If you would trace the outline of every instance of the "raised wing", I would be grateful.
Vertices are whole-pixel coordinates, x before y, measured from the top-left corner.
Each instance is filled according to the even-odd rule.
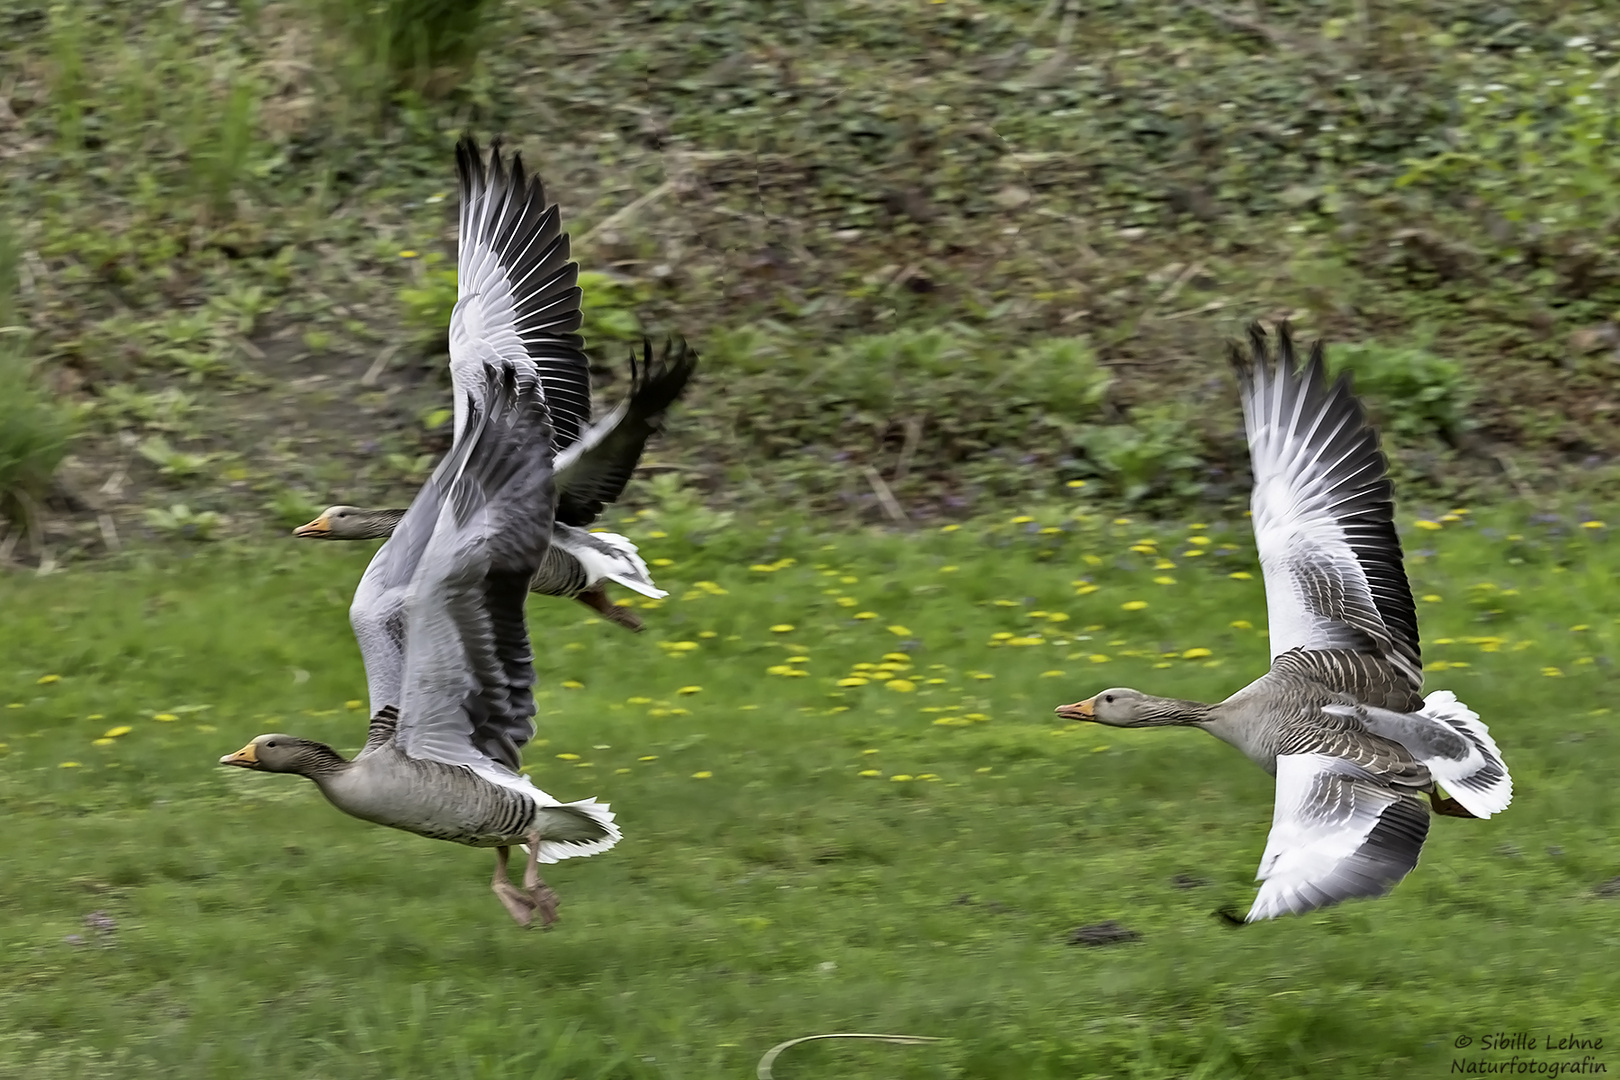
[[[409,756],[484,769],[491,763],[517,771],[521,746],[534,735],[533,659],[523,613],[530,582],[550,542],[552,491],[550,432],[540,391],[509,374],[491,385],[483,401],[469,401],[469,424],[463,439],[446,460],[452,462],[440,510],[404,602],[405,651],[397,741]]]
[[[571,260],[568,237],[561,231],[558,207],[548,206],[539,178],[526,175],[520,155],[512,155],[510,169],[503,163],[498,142],[491,148],[487,168],[475,139],[465,135],[457,145],[457,165],[461,191],[457,302],[452,314],[449,334],[452,382],[456,390],[454,431],[458,440],[465,426],[467,400],[483,400],[482,382],[487,372],[513,368],[521,380],[538,379],[543,388],[557,447],[571,446],[589,420],[591,410],[588,365],[577,330],[581,324],[581,292],[577,284],[578,266]]]
[[[560,452],[556,461],[558,498],[557,519],[560,523],[583,527],[595,521],[605,505],[618,500],[637,466],[649,437],[661,428],[665,413],[683,392],[697,366],[698,354],[683,341],[667,342],[661,355],[654,359],[650,342],[644,340],[643,364],[638,370],[635,354],[631,352],[631,391],[611,413],[592,425],[579,440]]]
[[[1328,754],[1309,753],[1278,756],[1274,821],[1257,875],[1264,882],[1245,920],[1251,922],[1289,913],[1302,913],[1350,898],[1383,895],[1415,867],[1429,827],[1429,810],[1413,796],[1380,784],[1373,773],[1354,763]]]
[[[1287,324],[1279,328],[1277,356],[1273,362],[1264,329],[1252,325],[1248,357],[1233,345],[1230,357],[1238,373],[1254,476],[1251,512],[1267,593],[1270,641],[1273,659],[1290,649],[1367,651],[1383,658],[1418,691],[1423,679],[1416,614],[1393,521],[1393,492],[1375,430],[1370,427],[1345,375],[1327,386],[1321,344],[1315,344],[1303,369],[1298,368]]]

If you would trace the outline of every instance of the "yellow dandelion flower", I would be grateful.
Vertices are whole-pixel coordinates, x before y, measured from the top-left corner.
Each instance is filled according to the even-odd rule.
[[[660,530],[655,530],[645,534],[651,539],[663,539],[668,537],[667,532]]]
[[[1185,651],[1180,655],[1185,659],[1197,659],[1209,657],[1213,655],[1211,649],[1200,647],[1195,647]]]
[[[1061,622],[1068,621],[1070,616],[1065,613],[1059,612],[1054,612],[1047,616],[1049,622]]]
[[[62,677],[58,674],[47,674],[40,677],[36,680],[36,685],[49,685],[59,682]]]
[[[708,770],[702,770],[693,773],[691,778],[698,779],[708,779],[712,777],[713,773]]]
[[[990,680],[995,678],[994,674],[983,672],[972,672],[971,677],[977,680]]]
[[[852,676],[841,679],[836,682],[836,686],[844,688],[852,688],[867,685],[869,680],[865,678]]]
[[[648,762],[658,760],[658,755],[643,755],[638,758],[638,761],[643,762]]]
[[[1415,523],[1416,527],[1428,531],[1434,531],[1442,529],[1443,525],[1439,522],[1426,519],[1418,519]]]
[[[1244,571],[1233,572],[1228,575],[1231,579],[1238,580],[1252,580],[1253,576],[1251,573]]]
[[[1122,610],[1131,611],[1143,610],[1149,606],[1146,601],[1134,600],[1121,604]]]
[[[925,680],[927,685],[942,685],[946,683],[945,678],[936,677]]]
[[[1578,624],[1570,627],[1570,632],[1581,632],[1589,630],[1590,628],[1588,624]]]
[[[1437,594],[1429,593],[1431,594],[1426,594],[1421,597],[1422,602],[1433,603],[1437,603],[1442,602],[1442,597]]]
[[[702,687],[698,685],[689,685],[678,688],[676,692],[679,695],[689,695],[701,692]]]
[[[1205,546],[1211,544],[1212,540],[1207,536],[1197,535],[1187,537],[1188,543],[1198,546]]]
[[[364,704],[360,699],[350,699],[345,702],[345,707],[351,711],[361,709]]]
[[[890,776],[891,782],[909,782],[915,778],[909,774],[895,774]]]
[[[1055,669],[1042,672],[1040,676],[1042,678],[1049,678],[1062,677],[1065,675],[1065,671]]]
[[[1025,524],[1035,521],[1034,517],[1026,515],[1021,515],[1011,518],[1009,524]]]
[[[1044,643],[1044,639],[1039,636],[1023,636],[1021,637],[1015,637],[1007,641],[1006,645],[1018,647],[1036,646]]]
[[[864,611],[856,613],[853,617],[858,620],[870,620],[875,619],[879,616],[874,612],[868,611]]]
[[[938,775],[931,773],[925,773],[916,775],[918,780],[933,782],[941,779]]]
[[[1086,486],[1087,481],[1080,479],[1074,479],[1076,480],[1071,480],[1066,483],[1067,487],[1077,489]]]
[[[891,690],[908,693],[916,690],[916,684],[909,680],[896,678],[891,680],[886,683],[886,687]]]
[[[1589,520],[1581,523],[1581,528],[1592,529],[1601,529],[1606,527],[1605,521],[1597,520]]]
[[[631,769],[627,767],[623,767],[615,770],[615,775],[627,775],[632,773]]]
[[[575,761],[580,759],[579,754],[569,753],[560,753],[555,755],[558,760],[569,761]]]
[[[126,725],[120,725],[107,730],[104,734],[103,738],[114,739],[128,734],[134,729],[130,726]]]
[[[574,679],[566,679],[560,684],[563,689],[584,689],[584,683]]]
[[[59,768],[77,768],[82,767],[81,763],[76,761],[65,761],[59,764]]]
[[[942,526],[940,530],[943,533],[948,533],[957,531],[962,527],[958,524],[953,524],[955,523]]]
[[[154,714],[153,719],[162,722],[173,722],[178,720],[178,717],[172,713],[163,712]]]
[[[880,770],[872,769],[868,769],[862,770],[856,774],[860,777],[865,777],[869,778],[880,777],[882,774]]]
[[[902,637],[909,637],[912,633],[910,629],[902,625],[889,625],[886,630],[895,635]]]
[[[970,722],[987,722],[989,718],[988,715],[980,712],[972,712],[964,715],[963,719]]]
[[[1010,640],[1016,635],[1010,632],[1003,631],[994,633],[990,637],[991,642],[1000,642]]]
[[[99,747],[111,746],[115,744],[116,740],[112,738],[103,737],[92,741],[92,745]]]
[[[1177,582],[1175,578],[1168,576],[1161,575],[1154,578],[1153,580],[1155,584],[1164,585],[1173,585]]]
[[[1091,663],[1098,664],[1110,662],[1110,657],[1105,654],[1091,654],[1088,658]]]
[[[411,249],[403,249],[398,252],[399,257],[405,259],[413,259],[418,257],[418,252]]]
[[[909,654],[898,652],[890,652],[883,655],[881,659],[886,662],[901,663],[909,666],[912,658]]]
[[[1247,630],[1253,628],[1251,621],[1241,619],[1230,622],[1229,626],[1233,628]]]
[[[626,704],[635,706],[648,705],[652,703],[652,699],[644,696],[634,696],[626,699]]]

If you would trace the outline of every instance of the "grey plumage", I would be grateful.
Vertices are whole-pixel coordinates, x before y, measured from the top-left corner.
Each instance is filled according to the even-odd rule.
[[[539,384],[509,367],[486,373],[481,398],[468,394],[462,437],[439,465],[369,566],[350,612],[372,693],[374,717],[364,750],[349,762],[325,745],[280,734],[262,735],[221,763],[308,776],[334,805],[353,816],[428,837],[499,849],[495,892],[524,926],[536,911],[554,919],[555,898],[539,879],[534,864],[607,850],[620,838],[612,812],[592,799],[562,805],[519,773],[521,748],[534,735],[533,659],[523,611],[529,587],[549,544],[553,496],[549,420]],[[520,842],[531,847],[524,891],[505,880],[506,849]]]
[[[1247,917],[1251,921],[1386,892],[1415,866],[1428,831],[1427,794],[1437,812],[1488,818],[1511,801],[1511,779],[1486,726],[1448,690],[1424,695],[1416,616],[1393,518],[1393,492],[1376,435],[1344,376],[1328,385],[1320,343],[1300,368],[1286,324],[1281,326],[1275,358],[1263,330],[1251,327],[1248,354],[1233,348],[1254,470],[1252,518],[1265,579],[1273,658],[1270,671],[1217,705],[1157,698],[1124,687],[1057,709],[1061,716],[1122,726],[1197,726],[1234,746],[1278,779],[1274,823],[1258,875],[1264,883]]]

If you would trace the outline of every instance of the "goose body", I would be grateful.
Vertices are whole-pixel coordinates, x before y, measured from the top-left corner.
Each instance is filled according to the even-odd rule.
[[[299,774],[310,778],[333,805],[357,818],[432,838],[498,850],[493,890],[519,924],[555,920],[556,896],[539,877],[538,863],[607,851],[621,837],[610,809],[592,799],[563,803],[533,785],[520,771],[521,747],[534,735],[533,661],[524,614],[527,591],[549,545],[552,503],[550,429],[541,387],[497,360],[462,403],[467,425],[367,569],[350,610],[365,663],[373,715],[365,747],[350,761],[325,744],[284,734],[263,734],[220,763],[262,771]],[[507,879],[509,849],[526,844],[529,859],[521,889]]]
[[[1124,727],[1188,726],[1201,728],[1237,749],[1277,779],[1273,826],[1257,875],[1263,882],[1246,921],[1313,910],[1351,897],[1383,895],[1415,867],[1428,831],[1431,812],[1484,819],[1506,808],[1512,797],[1511,777],[1487,728],[1452,692],[1439,689],[1424,697],[1417,620],[1393,519],[1393,493],[1378,440],[1345,376],[1328,386],[1319,343],[1301,368],[1286,325],[1280,329],[1275,360],[1263,330],[1251,327],[1249,355],[1233,349],[1255,475],[1251,511],[1266,586],[1272,659],[1270,671],[1215,705],[1157,697],[1118,687],[1056,710],[1067,718]]]

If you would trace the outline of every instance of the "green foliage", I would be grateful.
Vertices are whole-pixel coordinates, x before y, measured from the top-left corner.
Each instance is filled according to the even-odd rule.
[[[338,813],[303,778],[230,771],[212,763],[259,733],[286,730],[354,753],[365,739],[365,675],[345,612],[374,544],[169,545],[133,566],[0,579],[0,791],[7,839],[0,852],[0,1076],[32,1079],[697,1080],[751,1076],[767,1048],[803,1034],[863,1030],[944,1037],[928,1047],[804,1044],[777,1062],[776,1077],[854,1080],[1369,1079],[1448,1076],[1458,1037],[1512,1028],[1555,1033],[1620,1013],[1609,941],[1620,935],[1614,843],[1620,746],[1608,660],[1620,650],[1620,543],[1612,530],[1478,512],[1407,537],[1431,687],[1452,689],[1488,723],[1520,787],[1514,805],[1489,821],[1435,820],[1416,869],[1388,895],[1232,932],[1209,913],[1248,902],[1272,814],[1273,780],[1230,747],[1196,730],[1121,730],[1063,723],[1050,710],[1113,685],[1215,701],[1266,670],[1265,600],[1251,539],[1241,514],[1196,530],[1067,509],[900,535],[739,516],[722,534],[657,537],[626,525],[671,597],[639,604],[648,632],[630,636],[565,601],[531,599],[539,731],[524,753],[532,779],[556,797],[609,800],[626,835],[615,851],[542,868],[562,901],[562,921],[548,934],[516,929],[487,888],[493,854],[366,824]],[[1141,939],[1097,948],[1065,944],[1072,930],[1114,919]],[[1481,581],[1517,595],[1483,632],[1469,593]],[[1467,1060],[1510,1061],[1475,1045]]]
[[[1329,346],[1327,353],[1330,372],[1352,371],[1355,389],[1364,396],[1380,425],[1399,439],[1410,440],[1442,436],[1450,441],[1470,426],[1468,411],[1474,390],[1460,364],[1417,347],[1389,346],[1370,341]]]
[[[1522,254],[1529,243],[1554,244],[1611,234],[1620,223],[1620,99],[1619,70],[1589,55],[1587,42],[1552,57],[1531,54],[1486,84],[1465,83],[1457,89],[1456,116],[1450,148],[1426,158],[1410,159],[1396,186],[1423,189],[1454,204],[1470,203],[1514,227],[1487,231],[1497,245]]]
[[[214,458],[212,454],[187,452],[174,448],[164,437],[155,435],[141,442],[137,448],[141,456],[156,466],[163,477],[178,480],[188,479],[200,475]]]
[[[1076,463],[1077,472],[1101,479],[1107,492],[1131,504],[1153,497],[1166,497],[1184,501],[1195,498],[1201,489],[1196,475],[1204,465],[1199,455],[1200,441],[1191,423],[1188,408],[1175,405],[1158,405],[1134,410],[1129,424],[1085,427],[1077,432],[1073,442],[1082,455]]]
[[[74,431],[73,411],[55,400],[36,383],[26,349],[27,334],[17,323],[15,306],[17,253],[10,231],[0,224],[0,517],[23,523],[31,522],[36,508],[47,493]]]
[[[148,525],[163,536],[200,542],[214,539],[222,521],[221,515],[212,511],[194,511],[184,504],[175,504],[166,509],[152,508],[145,510],[143,516]]]
[[[408,321],[428,334],[447,342],[449,320],[457,299],[458,280],[456,268],[440,252],[429,252],[419,257],[415,270],[414,282],[399,289],[399,299],[405,305]]]
[[[379,105],[389,102],[399,90],[432,97],[445,94],[466,78],[488,38],[494,4],[487,0],[307,0],[325,23],[343,36],[349,47],[350,85],[374,94]]]
[[[582,271],[577,280],[582,291],[582,332],[588,346],[606,340],[641,341],[644,331],[634,309],[646,299],[645,291],[637,282],[617,276],[591,271]]]

